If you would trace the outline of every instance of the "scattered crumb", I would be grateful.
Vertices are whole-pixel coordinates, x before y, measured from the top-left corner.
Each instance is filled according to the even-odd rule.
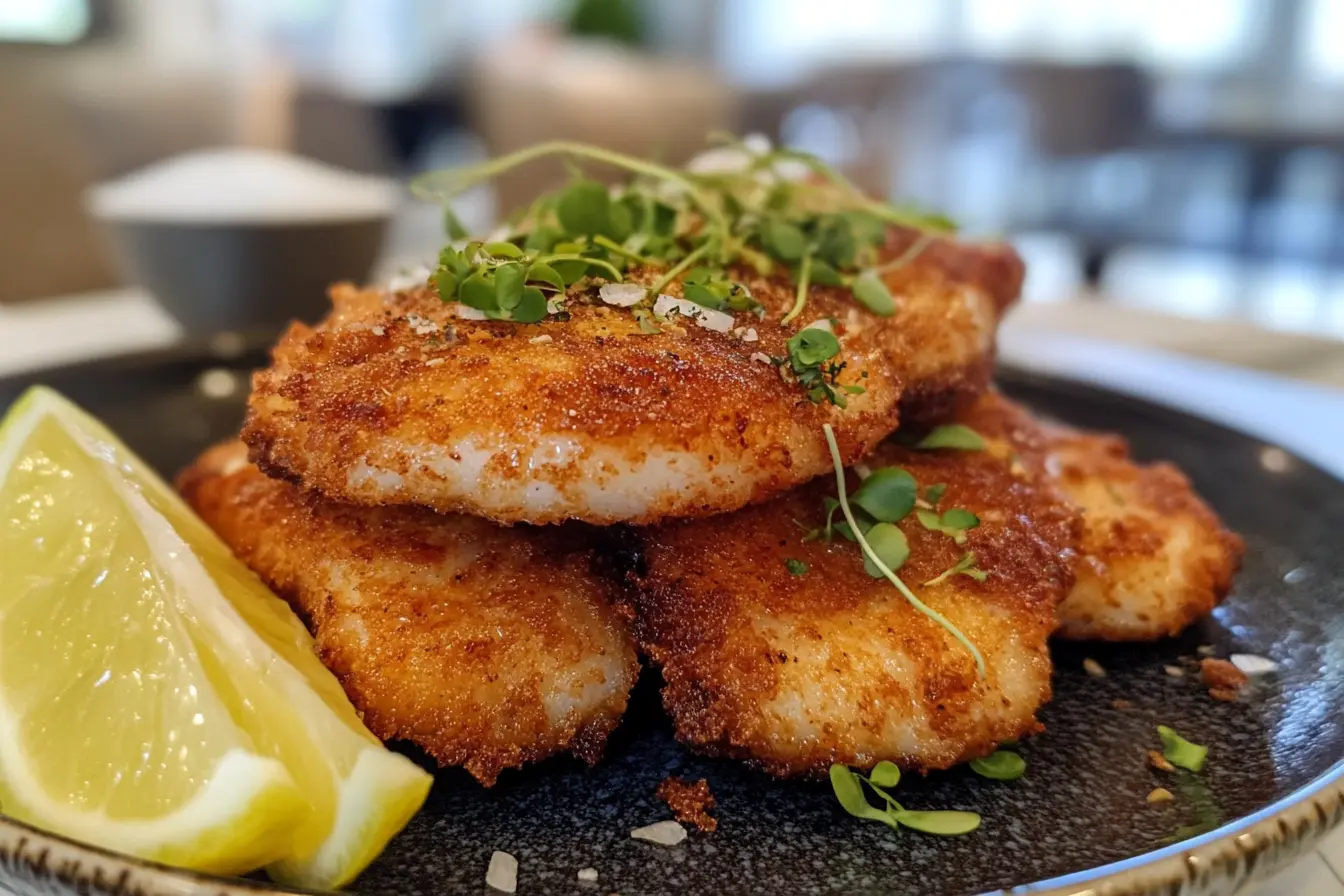
[[[1239,690],[1222,688],[1210,688],[1208,694],[1213,699],[1222,702],[1237,702],[1240,694]]]
[[[744,342],[755,342],[759,340],[759,336],[755,328],[748,327],[742,337]]]
[[[677,777],[668,777],[657,786],[656,795],[670,807],[678,821],[693,824],[702,832],[714,832],[717,828],[717,820],[708,814],[715,806],[715,800],[705,778],[692,783]]]
[[[436,367],[441,365],[445,363],[443,358],[433,358],[425,361],[425,367]]]
[[[594,868],[590,867],[586,867],[577,871],[577,880],[584,882],[596,882],[599,877],[598,871]]]
[[[376,336],[380,337],[385,335],[385,328],[381,326],[375,326],[371,328],[371,332]]]
[[[1099,662],[1089,657],[1084,659],[1083,664],[1084,671],[1091,677],[1096,678],[1102,678],[1106,677],[1106,672]]]
[[[1111,704],[1114,709],[1119,710],[1125,710],[1132,708],[1133,704],[1131,701],[1124,699],[1118,698],[1113,700]]]
[[[1166,675],[1175,678],[1181,678],[1185,676],[1185,670],[1178,666],[1174,665],[1166,665],[1163,667]]]
[[[1150,750],[1148,754],[1149,762],[1152,767],[1165,772],[1175,772],[1175,767],[1159,750]]]
[[[675,846],[684,841],[688,836],[685,828],[675,820],[663,820],[650,825],[632,830],[631,837],[635,839],[667,846]]]
[[[1271,673],[1277,671],[1279,667],[1277,663],[1270,659],[1261,656],[1250,654],[1234,654],[1229,657],[1231,663],[1248,676],[1254,676]]]
[[[530,338],[529,341],[532,344],[544,344],[553,342],[553,337],[547,333]]]
[[[762,352],[754,352],[749,356],[749,360],[770,365],[774,363],[769,355]]]
[[[1213,692],[1231,693],[1233,701],[1236,694],[1248,681],[1247,675],[1226,659],[1206,658],[1200,662],[1200,672],[1201,680],[1210,690],[1210,694],[1217,699],[1224,700],[1229,699]]]
[[[1147,803],[1152,804],[1171,801],[1175,798],[1173,794],[1165,788],[1156,788],[1149,793],[1146,798]]]
[[[486,876],[486,885],[494,889],[508,893],[515,893],[517,888],[517,877],[518,863],[516,858],[510,854],[500,851],[494,851],[491,856]]]
[[[1199,645],[1196,651],[1199,656],[1204,657],[1209,657],[1215,655],[1215,648],[1210,645]]]

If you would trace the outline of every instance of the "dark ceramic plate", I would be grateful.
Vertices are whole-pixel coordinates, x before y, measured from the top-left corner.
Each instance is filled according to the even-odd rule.
[[[657,676],[646,674],[605,762],[592,770],[562,759],[509,775],[487,792],[462,772],[442,772],[424,809],[355,884],[356,891],[378,895],[481,893],[491,850],[507,850],[520,861],[519,890],[524,893],[968,893],[1031,885],[1032,892],[1230,892],[1246,880],[1260,878],[1305,851],[1344,814],[1344,557],[1344,484],[1270,445],[1183,414],[1080,385],[1004,370],[1001,386],[1040,411],[1078,425],[1118,430],[1131,440],[1139,457],[1174,459],[1247,543],[1246,562],[1230,600],[1182,638],[1139,647],[1057,645],[1055,699],[1042,712],[1048,732],[1022,747],[1030,772],[1016,783],[994,783],[959,770],[901,782],[907,807],[978,810],[984,827],[969,838],[939,839],[855,821],[842,813],[825,785],[775,782],[734,762],[697,758],[675,743],[657,705]],[[171,475],[208,444],[236,433],[247,388],[246,371],[264,358],[245,348],[230,357],[205,351],[187,351],[73,367],[40,376],[102,418],[158,469]],[[122,859],[0,820],[0,883],[23,893],[110,892],[217,894],[266,891],[265,883],[214,881]],[[668,774],[708,778],[718,801],[719,831],[670,849],[632,841],[628,831],[668,815],[653,793]],[[1213,702],[1193,678],[1169,678],[1162,666],[1196,654],[1199,645],[1272,657],[1282,666],[1239,704]],[[1204,774],[1165,776],[1146,763],[1160,722],[1212,748]],[[1160,785],[1176,791],[1175,802],[1148,806],[1144,796]],[[1110,672],[1104,680],[1086,676],[1081,665],[1092,656]],[[9,403],[27,383],[0,382],[0,407]],[[590,865],[601,872],[599,885],[578,884],[575,871]]]

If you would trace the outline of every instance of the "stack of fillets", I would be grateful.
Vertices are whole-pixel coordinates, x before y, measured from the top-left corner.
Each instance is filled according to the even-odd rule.
[[[908,259],[885,274],[898,310],[879,318],[842,287],[812,286],[801,317],[781,323],[798,298],[793,280],[734,268],[765,314],[738,314],[730,331],[663,319],[657,332],[583,282],[571,289],[565,312],[533,324],[474,319],[424,285],[407,290],[334,288],[332,314],[316,328],[294,324],[256,377],[242,441],[212,449],[181,477],[180,486],[199,513],[309,624],[319,651],[377,736],[414,741],[444,765],[462,765],[487,785],[503,770],[565,750],[594,762],[623,713],[642,655],[662,671],[664,704],[683,743],[700,752],[746,759],[776,775],[821,775],[833,761],[866,768],[885,758],[912,769],[947,768],[1040,728],[1035,714],[1050,695],[1049,636],[1141,641],[1174,633],[1211,608],[1227,590],[1241,548],[1172,466],[1134,464],[1122,440],[1043,424],[990,388],[997,324],[1020,290],[1023,264],[1009,248],[938,239],[909,253],[919,234],[893,227],[883,254]],[[909,547],[898,574],[915,601],[869,564],[836,506],[838,461],[850,496],[872,475],[895,485],[863,527],[889,515]],[[810,327],[838,336],[846,406],[821,399],[779,368],[791,337]],[[626,279],[651,284],[661,272],[633,270]]]

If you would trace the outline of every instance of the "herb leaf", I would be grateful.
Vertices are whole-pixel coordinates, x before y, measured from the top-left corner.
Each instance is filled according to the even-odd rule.
[[[792,558],[788,558],[784,562],[788,571],[792,576],[799,577],[808,573],[810,567],[806,562]]]
[[[771,217],[762,222],[760,233],[762,247],[773,256],[785,262],[794,262],[800,260],[806,251],[807,238],[799,228],[779,217]]]
[[[599,182],[587,179],[580,179],[572,182],[561,191],[556,206],[556,214],[560,224],[570,236],[588,236],[607,232],[610,225],[610,199],[607,188]]]
[[[850,500],[867,512],[875,519],[882,522],[896,522],[908,515],[915,505],[917,490],[916,480],[909,472],[899,467],[885,467],[877,470],[867,477],[854,492]]]
[[[521,323],[537,323],[544,319],[548,313],[546,297],[536,286],[526,286],[523,291],[519,302],[512,311],[512,320]]]
[[[495,270],[495,279],[496,302],[500,310],[511,311],[518,305],[522,298],[525,275],[522,265],[514,263],[499,266]]]
[[[886,759],[877,763],[870,772],[869,779],[873,785],[883,788],[891,788],[898,785],[901,775],[899,767]]]
[[[925,529],[942,533],[952,538],[959,546],[967,541],[966,531],[978,527],[980,523],[978,516],[972,512],[961,508],[952,508],[940,514],[935,511],[920,509],[916,515],[918,520]]]
[[[858,818],[879,821],[895,829],[897,825],[896,821],[885,811],[872,806],[864,795],[860,778],[846,766],[834,763],[829,770],[830,781],[837,800],[847,813]]]
[[[972,760],[969,764],[971,769],[980,776],[994,780],[1009,781],[1022,777],[1026,769],[1026,761],[1017,753],[1005,750],[999,750],[988,756]]]
[[[891,813],[901,826],[925,833],[941,836],[959,836],[974,832],[981,825],[981,818],[977,813],[962,811],[917,811],[904,810]]]
[[[1163,748],[1163,756],[1175,766],[1197,773],[1201,771],[1207,758],[1208,748],[1186,740],[1169,727],[1159,725],[1157,729]]]
[[[965,575],[979,582],[985,582],[988,574],[976,567],[976,556],[974,552],[968,552],[953,566],[934,578],[923,583],[927,587],[938,585],[958,575]]]
[[[546,285],[561,293],[565,293],[565,285],[564,281],[556,270],[546,263],[538,261],[531,264],[527,270],[526,279],[528,283]]]
[[[457,290],[460,300],[469,307],[488,312],[498,310],[498,303],[494,283],[481,272],[473,274],[461,283]]]
[[[875,314],[882,317],[890,317],[896,313],[896,302],[886,285],[878,275],[871,271],[866,271],[854,279],[852,286],[854,297],[863,305]]]
[[[799,368],[814,367],[836,356],[840,350],[839,340],[830,331],[818,328],[810,327],[799,332],[789,339],[787,343],[790,360],[797,372]]]
[[[985,450],[986,444],[982,436],[971,428],[962,424],[951,424],[936,427],[915,444],[915,448],[922,450],[941,449],[951,449],[973,451]]]
[[[888,522],[880,522],[873,525],[864,535],[869,547],[889,570],[895,571],[901,567],[909,556],[909,547],[905,534],[895,525]],[[865,555],[864,560],[865,571],[874,578],[884,578],[886,574],[882,570],[871,558]]]
[[[930,504],[936,505],[941,499],[945,493],[947,488],[947,483],[937,483],[926,488],[923,494],[924,500]]]

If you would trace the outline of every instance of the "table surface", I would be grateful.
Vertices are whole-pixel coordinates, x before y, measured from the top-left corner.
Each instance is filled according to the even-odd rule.
[[[1000,342],[1001,359],[1014,365],[1094,383],[1188,410],[1276,442],[1344,478],[1344,343],[1266,331],[1244,324],[1185,320],[1092,301],[1022,306],[1005,323]],[[182,338],[179,327],[139,289],[67,297],[12,307],[0,306],[0,376],[97,357],[168,346]],[[1344,896],[1344,831],[1343,827],[1328,837],[1316,852],[1254,890],[1255,896]]]

